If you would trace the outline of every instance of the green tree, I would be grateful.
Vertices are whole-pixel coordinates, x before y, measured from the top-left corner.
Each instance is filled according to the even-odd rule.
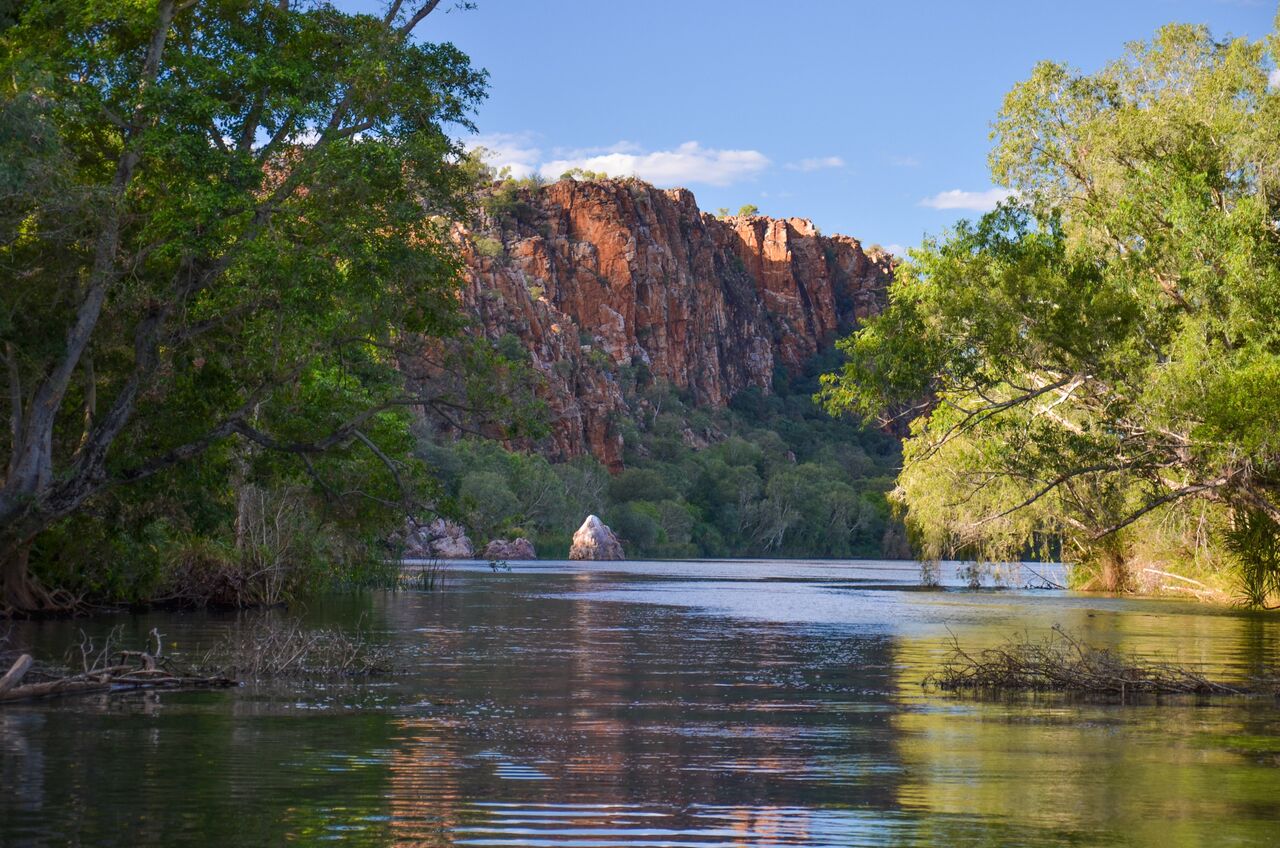
[[[925,242],[897,272],[888,310],[841,344],[849,359],[842,374],[827,378],[822,396],[829,408],[911,420],[899,485],[907,515],[931,552],[1008,560],[1038,546],[1088,565],[1106,589],[1128,587],[1133,564],[1146,556],[1222,559],[1222,533],[1243,517],[1280,521],[1280,234],[1280,92],[1267,84],[1278,45],[1235,40],[1217,42],[1201,27],[1170,25],[1094,75],[1045,61],[1009,93],[995,124],[991,172],[1017,198],[979,221]]]
[[[460,483],[458,496],[460,505],[468,519],[468,524],[478,532],[482,541],[499,537],[520,516],[521,502],[511,490],[506,479],[499,473],[492,471],[477,471],[464,476]]]
[[[317,460],[365,451],[389,479],[401,477],[407,403],[392,353],[416,337],[453,332],[456,260],[446,237],[446,221],[460,214],[467,178],[447,129],[466,125],[486,80],[454,46],[413,41],[411,34],[440,1],[391,2],[383,16],[345,14],[326,2],[294,4],[263,0],[155,0],[133,3],[31,0],[0,34],[0,265],[0,335],[6,384],[0,452],[8,457],[0,490],[0,597],[8,607],[32,609],[51,601],[30,576],[28,559],[47,531],[123,486],[157,478],[176,481],[201,462],[212,463],[206,484],[228,486],[278,465],[326,490]]]
[[[753,204],[744,204],[738,211],[737,215],[743,217],[749,217],[759,215],[759,208]]]

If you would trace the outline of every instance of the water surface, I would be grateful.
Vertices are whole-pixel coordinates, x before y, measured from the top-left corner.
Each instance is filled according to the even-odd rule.
[[[1280,715],[1273,700],[1179,699],[1138,704],[1082,703],[1051,697],[981,702],[923,690],[919,682],[940,660],[951,637],[973,648],[1061,624],[1089,642],[1197,664],[1221,679],[1239,679],[1280,664],[1280,620],[1185,603],[1027,590],[918,589],[914,566],[887,563],[731,562],[584,564],[514,563],[512,573],[495,573],[483,564],[454,566],[442,592],[377,593],[317,600],[304,614],[314,625],[361,627],[400,651],[404,673],[356,686],[338,683],[251,685],[228,691],[64,700],[0,710],[0,845],[568,845],[1121,845],[1126,846],[1273,845],[1280,842]],[[21,625],[14,637],[48,656],[79,640],[78,630],[123,625],[138,644],[156,626],[174,651],[196,651],[230,628],[251,626],[255,616],[188,613]]]

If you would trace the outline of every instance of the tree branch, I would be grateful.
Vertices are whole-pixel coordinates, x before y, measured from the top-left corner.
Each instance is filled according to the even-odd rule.
[[[1168,493],[1150,502],[1115,524],[1094,533],[1091,538],[1095,541],[1115,533],[1133,523],[1145,515],[1166,504],[1194,494],[1214,490],[1226,485],[1232,479],[1232,475],[1227,475],[1217,480],[1186,486]]]
[[[392,476],[404,502],[407,506],[411,499],[409,491],[404,484],[398,469],[393,461],[366,435],[360,429],[353,429],[353,435],[369,449],[383,464],[388,470]]]
[[[419,9],[408,18],[398,31],[402,35],[408,35],[415,29],[420,22],[433,12],[441,0],[427,0]]]
[[[75,321],[67,334],[65,352],[51,373],[40,382],[24,425],[23,448],[4,489],[16,488],[15,494],[31,494],[44,487],[52,476],[52,437],[56,416],[69,385],[71,377],[96,327],[109,286],[119,276],[115,266],[120,234],[122,205],[141,156],[135,144],[145,114],[147,93],[157,77],[164,48],[176,9],[174,0],[161,0],[158,9],[158,23],[149,43],[142,68],[136,105],[125,138],[124,149],[118,161],[96,246],[85,297],[76,311]]]

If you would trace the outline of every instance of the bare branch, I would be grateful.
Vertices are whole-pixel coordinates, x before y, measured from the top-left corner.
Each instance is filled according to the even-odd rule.
[[[440,0],[427,0],[417,11],[413,13],[399,29],[398,32],[402,35],[408,35],[417,27],[419,23],[434,11],[439,4]]]

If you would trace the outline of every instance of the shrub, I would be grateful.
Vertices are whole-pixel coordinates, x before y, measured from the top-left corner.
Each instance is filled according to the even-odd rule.
[[[482,256],[492,259],[497,259],[505,255],[505,247],[502,241],[489,237],[482,236],[474,238],[474,245],[477,252]]]

